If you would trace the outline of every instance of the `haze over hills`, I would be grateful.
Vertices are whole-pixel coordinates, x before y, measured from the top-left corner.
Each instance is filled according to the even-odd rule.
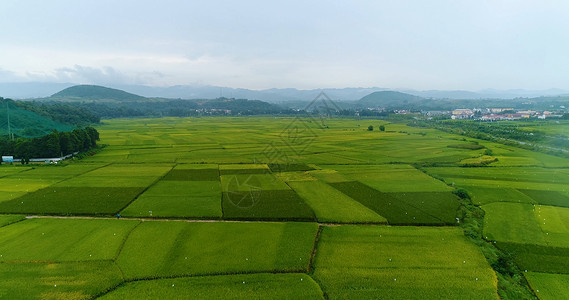
[[[275,103],[291,101],[311,101],[322,91],[326,92],[332,100],[354,101],[374,92],[383,91],[398,91],[426,98],[453,99],[510,99],[520,97],[530,97],[569,95],[569,91],[557,89],[541,90],[534,91],[530,90],[496,90],[490,89],[474,92],[470,91],[454,90],[450,91],[436,90],[419,91],[410,89],[392,89],[376,87],[366,88],[331,88],[304,90],[294,89],[295,88],[255,90],[203,85],[185,85],[165,87],[158,87],[139,85],[125,85],[115,84],[106,86],[145,97],[184,99],[213,99],[222,97],[231,98],[256,99]],[[19,99],[48,97],[64,89],[76,85],[71,83],[19,82],[21,83],[0,83],[0,96],[7,98]]]

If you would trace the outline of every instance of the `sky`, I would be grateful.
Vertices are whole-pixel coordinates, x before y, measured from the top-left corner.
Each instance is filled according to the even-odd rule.
[[[87,84],[134,84],[156,86],[191,85],[211,85],[253,89],[284,88],[312,89],[317,88],[374,87],[425,90],[538,89],[569,89],[569,0],[491,0],[305,1],[264,1],[100,0],[1,0],[0,5],[0,82],[63,82]]]

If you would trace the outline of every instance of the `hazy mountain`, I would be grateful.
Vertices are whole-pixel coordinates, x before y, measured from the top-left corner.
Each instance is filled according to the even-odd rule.
[[[183,99],[213,99],[223,97],[229,98],[256,99],[276,103],[294,101],[312,101],[322,90],[333,100],[351,101],[358,100],[367,95],[374,92],[391,90],[405,93],[425,98],[446,99],[509,99],[521,97],[530,98],[544,96],[568,95],[569,91],[557,89],[541,90],[500,90],[488,89],[474,92],[461,90],[431,90],[421,91],[406,89],[388,89],[376,87],[368,88],[328,88],[322,89],[300,90],[294,88],[255,90],[202,85],[198,86],[183,85],[166,87],[156,87],[137,85],[111,85],[108,87],[122,90],[127,92],[145,97]],[[27,83],[0,83],[0,97],[19,99],[47,97],[64,89],[75,85],[70,83],[50,83],[31,82]]]

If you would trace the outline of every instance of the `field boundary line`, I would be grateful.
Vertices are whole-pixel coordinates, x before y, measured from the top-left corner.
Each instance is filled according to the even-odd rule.
[[[165,178],[177,165],[177,163],[175,163],[164,175],[159,177],[153,182],[149,185],[147,186],[131,200],[125,205],[117,211],[117,215],[118,214],[128,207],[130,205],[135,201],[143,194],[149,189]]]
[[[309,273],[313,272],[313,266],[316,255],[319,242],[322,230],[323,230],[323,226],[319,224],[318,223],[318,228],[316,234],[314,238],[313,245],[307,271]]]
[[[128,239],[134,230],[144,222],[141,220],[127,233],[123,239],[123,240],[117,251],[117,252],[113,260],[115,263],[116,261],[120,255]],[[121,268],[121,274],[123,274],[123,279],[124,277],[124,275]],[[120,265],[119,268],[120,270]]]
[[[248,271],[236,272],[214,273],[205,274],[183,275],[161,276],[130,279],[126,279],[122,282],[102,292],[91,297],[90,299],[96,299],[101,297],[129,283],[135,282],[160,280],[173,279],[194,278],[205,277],[226,276],[239,275],[246,275],[265,274],[269,275],[284,274],[303,274],[309,276],[319,285],[313,277],[308,274],[304,272],[289,271],[279,270],[268,271]],[[117,267],[120,269],[117,263]]]
[[[224,194],[223,190],[223,186],[221,182],[221,175],[220,164],[217,164],[218,178],[220,188],[220,192],[221,192],[219,204],[221,208],[221,219],[225,219],[225,214],[223,206]]]
[[[322,293],[323,298],[327,300],[329,299],[328,295],[325,291],[321,282],[314,277],[314,265],[317,253],[317,251],[321,235],[323,229],[323,225],[319,224],[318,227],[314,240],[313,247],[309,262],[307,275],[310,276],[319,287]]]
[[[18,220],[11,222],[8,223],[3,225],[0,225],[0,229],[1,228],[11,225],[27,220],[28,218],[24,216],[24,217]]]

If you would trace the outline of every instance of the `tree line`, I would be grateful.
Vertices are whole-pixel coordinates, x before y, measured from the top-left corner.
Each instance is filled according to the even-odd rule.
[[[6,137],[0,138],[0,153],[3,155],[10,155],[29,163],[29,158],[53,158],[68,155],[74,153],[88,150],[97,146],[97,142],[99,139],[99,133],[94,127],[86,127],[82,129],[77,129],[67,132],[59,132],[55,130],[49,134],[41,137],[33,138],[18,138],[13,140]]]

